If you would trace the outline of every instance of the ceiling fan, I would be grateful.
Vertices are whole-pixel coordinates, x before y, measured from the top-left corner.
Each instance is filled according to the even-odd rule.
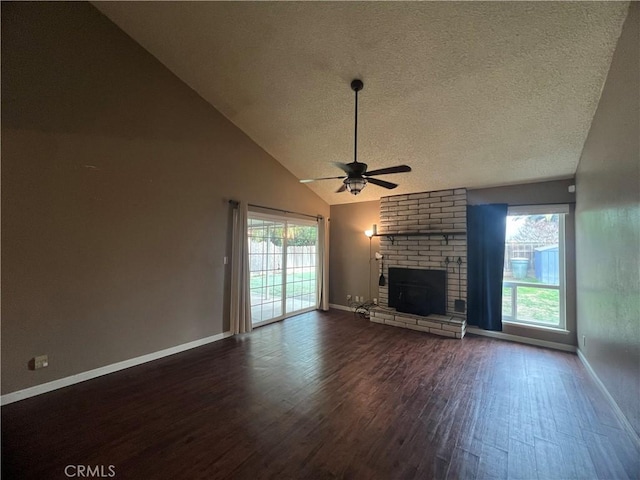
[[[300,180],[301,183],[308,183],[320,180],[339,179],[343,179],[343,184],[335,193],[347,191],[354,195],[358,195],[368,182],[389,189],[397,188],[397,184],[378,179],[372,177],[380,175],[396,173],[410,172],[411,168],[406,165],[401,165],[369,171],[367,171],[367,164],[363,163],[357,161],[358,92],[363,89],[363,82],[358,79],[354,79],[351,83],[351,88],[355,93],[355,119],[354,152],[354,161],[348,164],[336,162],[332,162],[348,176],[327,177],[314,179],[308,179]]]

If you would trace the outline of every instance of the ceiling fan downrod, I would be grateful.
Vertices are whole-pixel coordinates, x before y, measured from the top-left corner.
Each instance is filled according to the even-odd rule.
[[[355,119],[354,126],[355,124],[354,131],[354,163],[358,163],[357,160],[357,139],[358,117],[358,92],[363,89],[363,82],[359,79],[354,79],[351,83],[351,88],[355,93]]]

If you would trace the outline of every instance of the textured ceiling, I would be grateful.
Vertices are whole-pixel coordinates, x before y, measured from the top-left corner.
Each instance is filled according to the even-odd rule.
[[[462,187],[483,187],[568,177],[574,175],[629,4],[620,2],[164,2],[94,2],[95,6],[300,179],[341,175],[331,161],[350,162],[353,158],[353,93],[348,85],[356,76],[365,82],[359,97],[359,135],[358,158],[372,169],[407,163],[413,172],[378,177],[401,185],[392,191],[369,184],[359,196],[332,193],[342,184],[338,179],[308,185],[330,204],[372,200],[384,195]]]

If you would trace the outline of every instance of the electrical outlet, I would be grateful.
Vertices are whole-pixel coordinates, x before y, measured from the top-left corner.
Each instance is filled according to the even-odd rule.
[[[30,370],[35,370],[43,368],[48,367],[48,356],[46,355],[40,355],[42,356],[37,356],[30,360],[29,365]]]
[[[373,304],[376,305],[378,304],[378,300],[377,298],[373,298]]]
[[[346,295],[347,301],[351,301],[352,297],[353,296],[349,294],[347,296]]]

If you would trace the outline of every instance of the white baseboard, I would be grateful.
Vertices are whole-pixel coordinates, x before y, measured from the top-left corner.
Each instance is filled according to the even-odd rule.
[[[554,342],[536,339],[495,331],[484,330],[476,327],[467,325],[466,330],[466,334],[472,334],[494,338],[538,346],[575,353],[577,349],[575,346]]]
[[[577,349],[577,355],[593,379],[594,381],[610,404],[620,422],[636,445],[636,447],[640,449],[640,437],[636,432],[620,408],[615,400],[611,395],[606,387],[600,379],[580,349]]]
[[[211,336],[137,357],[66,377],[46,383],[38,385],[6,394],[0,397],[0,405],[5,405],[75,384],[125,369],[134,366],[142,364],[204,345],[232,336],[232,332],[225,332]]]
[[[352,312],[352,314],[354,310],[353,309],[346,306],[341,305],[337,304],[331,304],[330,302],[329,306],[330,308],[335,309]]]

